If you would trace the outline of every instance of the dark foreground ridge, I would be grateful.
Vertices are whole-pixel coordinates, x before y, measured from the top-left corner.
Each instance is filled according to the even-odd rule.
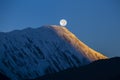
[[[0,80],[11,80],[9,78],[1,73],[0,74]]]
[[[84,66],[78,68],[74,68],[63,71],[49,75],[44,76],[36,79],[34,80],[120,80],[120,57],[114,57],[116,58],[106,59],[100,60],[92,62],[92,63],[85,66]]]

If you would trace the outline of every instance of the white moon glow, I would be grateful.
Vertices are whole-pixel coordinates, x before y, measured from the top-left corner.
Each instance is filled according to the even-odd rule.
[[[60,22],[61,27],[62,26],[66,26],[67,25],[67,21],[65,19],[61,19]]]

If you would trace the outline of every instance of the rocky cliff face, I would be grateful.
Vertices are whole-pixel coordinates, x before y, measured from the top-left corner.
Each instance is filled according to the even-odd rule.
[[[0,33],[0,72],[6,75],[12,79],[14,80],[18,79],[33,79],[39,76],[43,76],[43,75],[55,72],[59,72],[59,71],[74,67],[78,67],[89,63],[95,60],[107,58],[103,55],[95,51],[87,46],[78,39],[76,38],[74,34],[73,34],[64,27],[58,26],[45,26],[35,29],[30,28],[22,30],[15,31],[4,33]]]

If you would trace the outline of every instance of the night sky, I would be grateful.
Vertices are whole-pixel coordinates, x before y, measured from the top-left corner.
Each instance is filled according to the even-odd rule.
[[[59,20],[63,18],[67,20],[68,21],[67,28],[72,32],[82,41],[92,48],[100,52],[109,57],[118,56],[120,56],[120,0],[0,0],[0,32],[6,32],[18,29],[23,29],[28,27],[32,27],[35,28],[40,27],[44,25],[59,25]]]

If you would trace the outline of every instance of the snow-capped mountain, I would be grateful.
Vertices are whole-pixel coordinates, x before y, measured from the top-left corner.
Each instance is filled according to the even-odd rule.
[[[6,75],[10,78],[14,80],[33,79],[40,76],[44,76],[43,75],[55,72],[59,72],[59,71],[74,67],[77,67],[85,65],[95,60],[107,58],[107,57],[97,52],[90,48],[80,41],[77,37],[64,27],[58,26],[52,25],[54,26],[45,26],[35,29],[29,28],[22,30],[18,30],[10,32],[5,33],[1,32],[0,35],[0,72]]]

